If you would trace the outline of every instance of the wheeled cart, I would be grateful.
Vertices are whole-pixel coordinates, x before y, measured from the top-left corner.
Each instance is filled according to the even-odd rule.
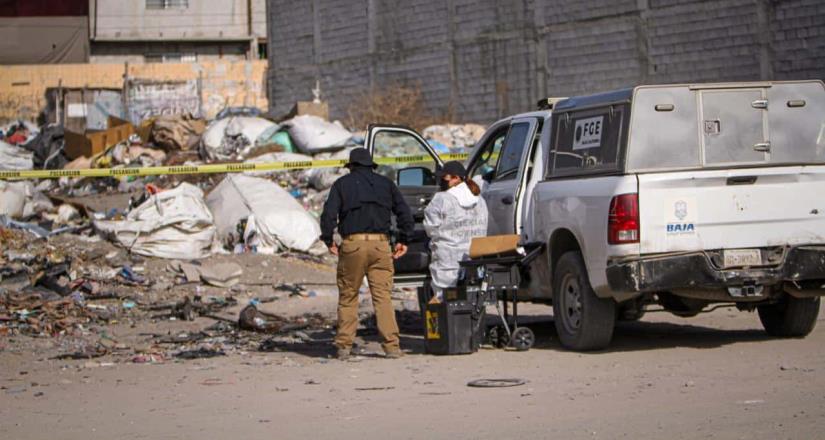
[[[535,341],[535,334],[527,327],[521,327],[518,323],[518,289],[522,281],[521,275],[526,268],[543,250],[543,243],[527,244],[522,247],[523,252],[501,256],[489,256],[462,261],[460,265],[462,269],[458,285],[458,289],[466,291],[479,291],[478,297],[485,299],[484,303],[477,304],[477,307],[483,307],[487,304],[494,303],[501,323],[488,328],[486,332],[486,341],[492,345],[503,348],[508,346],[520,351],[530,350]]]

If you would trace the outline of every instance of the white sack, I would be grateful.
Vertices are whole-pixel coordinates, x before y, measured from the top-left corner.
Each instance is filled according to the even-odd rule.
[[[16,182],[0,181],[0,215],[6,215],[11,218],[21,218],[24,212],[24,208],[27,200],[27,183],[23,182]]]
[[[300,115],[284,123],[288,128],[289,134],[295,145],[300,151],[308,154],[312,154],[324,151],[343,147],[350,141],[352,134],[340,125],[326,121],[320,117],[309,115]]]
[[[227,175],[221,183],[207,196],[206,201],[214,216],[218,237],[222,242],[236,230],[236,226],[241,219],[248,218],[246,236],[251,232],[250,228],[254,228],[256,242],[246,244],[258,246],[258,253],[271,254],[283,248],[307,252],[317,240],[320,235],[320,227],[317,221],[285,190],[276,184],[266,179],[241,175]]]
[[[220,149],[223,141],[225,129],[230,121],[230,118],[225,118],[214,121],[208,125],[201,138],[201,141],[206,151],[215,150]]]
[[[242,158],[258,145],[257,141],[262,134],[274,127],[277,128],[277,124],[262,118],[254,117],[235,116],[214,121],[208,126],[202,137],[203,150],[207,159],[212,160],[226,160],[238,158]]]
[[[239,116],[230,118],[229,122],[226,127],[225,132],[226,136],[239,136],[241,135],[248,139],[251,143],[255,143],[263,133],[272,128],[277,126],[277,124],[265,119],[257,117],[247,117]]]
[[[50,199],[36,188],[31,181],[22,181],[16,182],[0,181],[0,215],[6,215],[12,219],[27,218],[45,212],[54,210],[54,206]]]
[[[29,170],[33,169],[33,153],[22,148],[0,141],[0,170]]]
[[[187,183],[182,183],[177,187],[152,196],[142,204],[128,213],[124,221],[95,221],[94,226],[103,236],[139,255],[164,258],[185,259],[194,259],[208,257],[215,235],[215,228],[212,215],[205,203],[201,189]]]

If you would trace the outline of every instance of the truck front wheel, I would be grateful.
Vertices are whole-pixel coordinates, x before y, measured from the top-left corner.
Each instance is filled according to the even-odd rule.
[[[604,299],[597,297],[590,284],[582,254],[578,251],[571,251],[562,255],[555,267],[553,293],[554,322],[562,345],[569,349],[582,351],[603,349],[611,342],[616,316],[616,303],[611,299]]]
[[[780,302],[773,304],[758,306],[758,313],[764,328],[769,335],[780,337],[803,337],[807,335],[813,330],[818,316],[820,305],[820,298],[797,298],[786,295]]]

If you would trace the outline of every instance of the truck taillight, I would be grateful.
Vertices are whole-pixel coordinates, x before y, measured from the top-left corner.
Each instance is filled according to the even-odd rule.
[[[608,242],[612,245],[616,244],[639,243],[639,221],[638,194],[624,194],[616,196],[611,200],[609,212],[608,227]]]

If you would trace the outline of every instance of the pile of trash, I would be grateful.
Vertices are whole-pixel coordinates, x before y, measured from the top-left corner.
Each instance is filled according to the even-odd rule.
[[[223,253],[265,253],[297,252],[318,256],[327,251],[318,241],[320,231],[318,220],[332,184],[347,172],[345,168],[318,168],[298,170],[281,170],[222,175],[155,175],[100,178],[66,177],[59,180],[27,181],[0,181],[0,227],[21,229],[40,239],[66,233],[82,233],[103,238],[134,255],[153,258],[196,260]],[[361,146],[365,139],[339,124],[308,113],[277,122],[266,119],[258,111],[228,109],[215,120],[207,121],[187,115],[156,116],[135,124],[110,116],[107,131],[79,134],[54,124],[37,127],[21,120],[0,128],[0,169],[63,168],[67,169],[148,167],[164,165],[195,165],[233,161],[259,163],[346,159],[353,148]],[[471,147],[484,131],[476,124],[427,126],[422,135],[440,152],[463,152]],[[418,145],[402,138],[390,138],[386,142],[398,142],[385,153],[393,155],[421,154]],[[122,193],[128,200],[93,209],[82,201],[99,196],[116,197]]]
[[[233,351],[277,351],[296,343],[328,346],[334,323],[318,314],[287,317],[266,311],[262,305],[279,297],[259,297],[249,292],[258,288],[304,298],[326,295],[297,284],[269,283],[252,277],[242,262],[261,254],[294,261],[314,271],[327,270],[335,261],[320,240],[319,216],[332,184],[348,172],[344,167],[246,172],[237,174],[129,175],[129,167],[191,166],[230,162],[263,163],[347,159],[351,150],[364,144],[364,135],[311,114],[292,115],[285,120],[271,120],[255,109],[228,109],[211,122],[188,115],[158,116],[131,122],[110,116],[107,130],[79,133],[57,124],[35,125],[19,120],[0,127],[0,170],[77,169],[124,169],[118,178],[63,177],[51,180],[0,180],[0,334],[78,339],[61,356],[77,360],[119,354],[134,363],[222,356]],[[106,326],[143,320],[154,322],[192,321],[205,316],[215,321],[198,332],[160,333],[148,337],[148,347],[139,349],[107,337]],[[470,124],[429,126],[423,135],[440,152],[466,152],[483,133],[482,127]],[[418,144],[400,141],[386,153],[397,156],[421,153]]]
[[[440,153],[465,153],[470,151],[475,144],[485,132],[485,127],[478,124],[448,124],[444,125],[433,125],[426,128],[422,131],[422,136]]]

